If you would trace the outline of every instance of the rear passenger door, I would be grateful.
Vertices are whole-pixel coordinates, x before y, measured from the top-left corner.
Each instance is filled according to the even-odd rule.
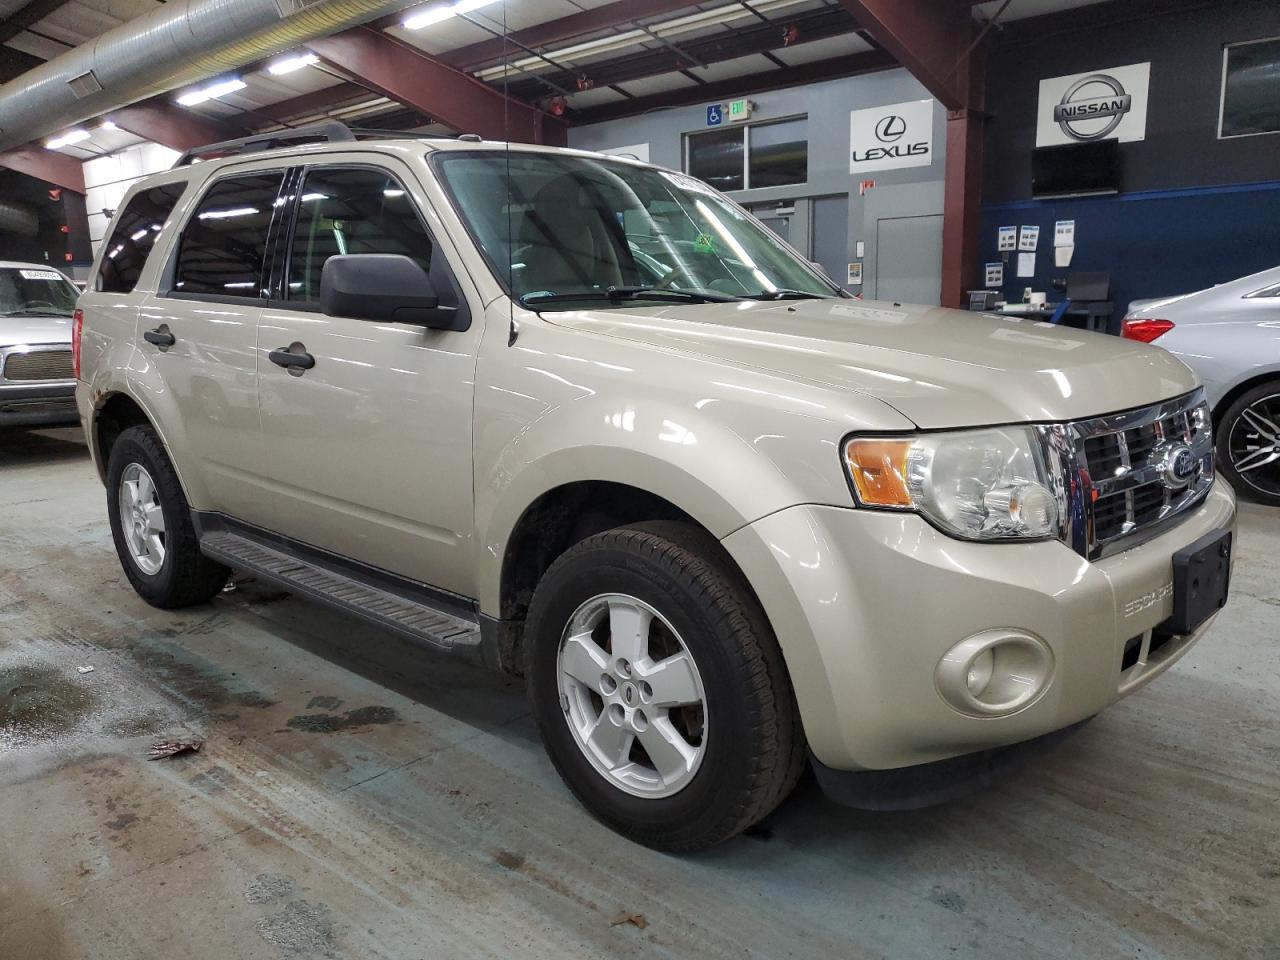
[[[481,326],[478,298],[468,277],[450,268],[451,247],[427,228],[428,201],[411,172],[398,162],[366,155],[344,162],[340,157],[303,170],[290,227],[281,237],[274,300],[263,310],[258,337],[259,392],[267,469],[276,492],[273,531],[383,570],[467,596],[475,595],[469,572],[473,521],[471,437],[473,382]],[[476,320],[464,331],[440,331],[405,323],[373,322],[321,314],[318,303],[323,264],[331,255],[364,253],[403,254],[426,268],[443,302],[469,311]],[[305,352],[315,360],[309,369],[277,367],[269,354],[282,349]]]
[[[286,168],[274,168],[234,167],[215,176],[205,187],[180,231],[156,294],[144,301],[140,312],[139,349],[161,375],[179,410],[178,422],[168,426],[186,432],[178,444],[194,464],[211,502],[192,505],[230,514],[260,525],[270,521],[270,497],[266,486],[256,380],[256,327],[265,300],[267,253],[273,223],[280,213]],[[189,463],[178,463],[181,472]]]

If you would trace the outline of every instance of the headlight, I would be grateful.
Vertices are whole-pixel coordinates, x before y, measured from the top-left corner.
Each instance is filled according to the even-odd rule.
[[[946,533],[967,540],[1045,539],[1059,535],[1059,512],[1044,463],[1041,446],[1032,428],[1008,427],[971,431],[931,434],[899,438],[852,438],[845,443],[844,460],[859,503],[863,506],[917,511]]]

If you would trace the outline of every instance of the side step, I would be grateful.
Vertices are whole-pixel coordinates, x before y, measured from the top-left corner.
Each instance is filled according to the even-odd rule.
[[[421,641],[442,652],[480,659],[481,636],[478,618],[455,612],[447,612],[420,599],[415,599],[369,584],[323,564],[295,556],[275,547],[227,530],[212,530],[201,533],[199,544],[204,554],[229,566],[245,570],[288,591],[337,608],[411,639]]]

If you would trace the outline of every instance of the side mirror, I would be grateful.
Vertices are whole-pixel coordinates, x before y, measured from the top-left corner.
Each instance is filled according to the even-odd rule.
[[[321,275],[320,308],[325,315],[372,321],[408,323],[436,329],[456,329],[460,311],[454,306],[442,306],[437,292],[427,273],[418,263],[404,255],[380,254],[334,255],[324,262]]]

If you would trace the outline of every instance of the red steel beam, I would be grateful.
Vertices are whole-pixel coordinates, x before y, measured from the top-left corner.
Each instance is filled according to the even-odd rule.
[[[0,154],[0,166],[13,170],[80,194],[86,193],[82,162],[70,156],[46,149],[39,145],[29,144]]]
[[[876,50],[812,62],[800,65],[703,84],[607,104],[575,113],[575,124],[585,124],[635,115],[662,108],[700,103],[713,103],[720,99],[746,95],[894,68],[899,64],[885,52]]]
[[[173,106],[163,98],[156,97],[114,110],[104,117],[130,133],[142,138],[182,152],[193,148],[234,138],[243,134],[241,129],[225,122],[201,116]]]
[[[642,18],[647,21],[694,7],[694,0],[648,0],[644,3],[637,3],[633,0],[618,0],[605,5],[511,32],[508,39],[497,37],[475,43],[441,54],[440,59],[451,66],[466,67],[507,56],[520,56],[520,46],[536,49],[616,27],[631,24]]]
[[[880,47],[888,51],[922,83],[948,110],[976,108],[969,79],[971,71],[966,68],[966,53],[976,34],[976,28],[968,5],[950,0],[841,0]]]
[[[563,146],[567,142],[566,123],[527,104],[506,96],[481,81],[375,29],[360,27],[308,42],[307,46],[329,65],[373,91],[420,112],[460,132],[476,133],[487,138]]]

